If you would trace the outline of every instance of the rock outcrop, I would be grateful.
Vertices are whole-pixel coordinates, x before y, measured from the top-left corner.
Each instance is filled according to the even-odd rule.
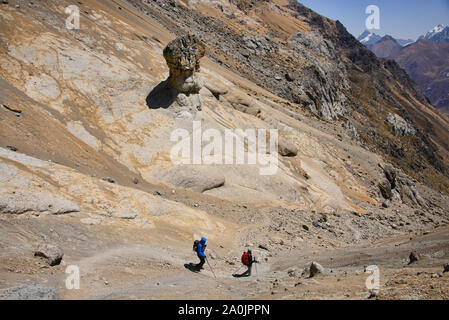
[[[80,208],[76,204],[69,200],[65,199],[60,196],[42,192],[34,192],[26,190],[2,190],[0,193],[0,213],[21,214],[27,212],[31,212],[57,214],[62,214],[74,212],[79,212]]]
[[[387,121],[390,125],[391,124],[394,135],[399,136],[410,136],[415,134],[416,132],[415,128],[409,123],[400,116],[396,114],[393,114],[389,113],[387,117]]]
[[[300,67],[300,75],[288,73],[286,77],[287,81],[291,82],[291,86],[289,85],[293,101],[302,105],[313,113],[327,120],[334,120],[348,112],[349,103],[344,93],[349,89],[349,83],[347,79],[347,71],[340,59],[336,54],[336,50],[333,44],[329,41],[316,34],[312,34],[300,32],[290,38],[288,42],[294,57],[303,57],[308,62]]]
[[[392,166],[390,165],[381,165],[385,175],[385,178],[381,180],[378,186],[381,193],[384,198],[388,200],[392,200],[394,195],[399,202],[402,202],[414,206],[422,206],[426,207],[426,202],[420,194],[416,188],[415,183]]]

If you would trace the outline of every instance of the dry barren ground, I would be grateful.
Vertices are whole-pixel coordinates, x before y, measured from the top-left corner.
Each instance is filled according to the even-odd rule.
[[[448,299],[448,274],[439,274],[449,258],[449,197],[408,176],[399,168],[390,201],[386,201],[379,187],[380,182],[386,183],[385,158],[353,137],[347,127],[312,116],[303,108],[269,92],[207,57],[201,60],[201,73],[207,85],[200,91],[203,109],[180,114],[172,108],[149,108],[146,98],[169,74],[162,50],[176,34],[159,24],[157,18],[135,8],[129,1],[79,1],[82,29],[67,30],[64,9],[74,1],[12,1],[0,8],[0,298],[9,288],[28,283],[37,283],[56,289],[63,299],[367,299],[365,266],[379,266],[381,287],[377,299]],[[170,135],[175,129],[186,128],[193,136],[192,119],[201,122],[204,128],[227,129],[278,129],[284,141],[290,140],[296,155],[280,157],[277,173],[268,177],[259,175],[259,166],[236,165],[196,168],[199,174],[189,167],[176,166],[170,157]],[[208,256],[216,278],[207,264],[202,273],[191,273],[183,264],[198,260],[192,252],[192,241],[204,235],[208,238]],[[250,246],[260,262],[250,278],[234,279],[231,275],[240,268],[239,255]],[[33,254],[40,243],[59,245],[64,253],[61,264],[51,267]],[[65,269],[72,264],[79,267],[81,277],[80,290],[67,290]],[[311,278],[303,270],[315,260],[325,268],[324,273]],[[421,258],[416,264],[407,265],[410,251],[417,251]],[[280,18],[265,12],[268,21],[286,24]],[[225,89],[218,98],[206,87]],[[198,180],[217,187],[202,190]],[[307,31],[301,22],[292,29]]]
[[[92,226],[80,225],[75,215],[62,217],[1,217],[2,242],[6,236],[17,239],[17,251],[2,251],[0,259],[0,288],[4,289],[20,284],[31,282],[44,284],[57,288],[62,299],[186,299],[276,299],[366,299],[370,294],[364,283],[370,274],[364,272],[366,266],[375,265],[379,266],[381,288],[376,299],[448,299],[449,273],[442,274],[444,264],[449,258],[449,229],[445,227],[428,232],[392,237],[376,243],[346,248],[326,249],[304,246],[302,250],[270,252],[270,258],[253,268],[253,274],[250,278],[236,279],[231,276],[239,267],[232,241],[213,241],[208,246],[209,260],[217,278],[213,276],[208,266],[200,273],[193,273],[183,267],[186,262],[197,262],[189,243],[174,243],[162,238],[157,246],[150,233],[130,227]],[[58,239],[66,254],[61,265],[49,268],[41,259],[33,257],[32,245],[28,248],[21,247],[20,241],[28,242],[42,236],[49,239]],[[81,275],[80,290],[67,290],[65,286],[66,275],[65,270],[68,265],[78,265]],[[318,261],[325,269],[324,273],[311,278],[302,272],[312,261]],[[421,258],[418,262],[408,266],[408,255],[412,250],[418,252]],[[5,227],[10,231],[5,236]]]

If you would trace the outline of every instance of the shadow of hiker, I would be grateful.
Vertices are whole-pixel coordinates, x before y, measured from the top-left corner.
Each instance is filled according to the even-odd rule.
[[[188,270],[195,273],[199,273],[200,271],[201,270],[197,268],[194,264],[190,263],[188,264],[184,264],[184,267]]]
[[[166,80],[159,83],[149,94],[146,99],[147,106],[151,109],[159,109],[161,108],[166,109],[170,107],[175,101],[179,93],[179,91],[173,88],[167,88],[167,80]]]
[[[247,270],[241,274],[233,274],[232,276],[235,278],[243,278],[250,277],[251,275],[250,271],[248,270]]]

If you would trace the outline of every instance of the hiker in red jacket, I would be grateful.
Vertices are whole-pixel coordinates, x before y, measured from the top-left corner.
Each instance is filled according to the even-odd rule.
[[[247,277],[251,276],[252,266],[253,263],[258,263],[258,261],[254,258],[253,258],[251,249],[248,249],[246,253],[245,251],[242,255],[241,260],[242,264],[246,266],[248,269],[243,273],[239,275],[238,274],[232,275],[235,277]]]

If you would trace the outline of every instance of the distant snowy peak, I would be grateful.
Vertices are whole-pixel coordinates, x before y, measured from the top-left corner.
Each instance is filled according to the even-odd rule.
[[[371,32],[367,30],[366,30],[357,38],[363,45],[368,46],[374,44],[380,41],[383,37]],[[410,39],[405,40],[401,39],[394,39],[403,47],[415,42],[414,40]]]
[[[373,44],[379,41],[382,37],[378,35],[367,30],[366,30],[357,38],[362,44],[367,45]]]
[[[429,33],[439,33],[443,31],[446,26],[441,24],[440,24],[436,26],[431,30],[430,29]]]
[[[437,43],[449,43],[449,27],[441,24],[439,24],[432,29],[424,35],[419,37],[418,40],[426,40],[431,41]]]
[[[415,42],[414,40],[410,39],[405,40],[401,39],[396,39],[397,42],[403,47],[404,47]]]

